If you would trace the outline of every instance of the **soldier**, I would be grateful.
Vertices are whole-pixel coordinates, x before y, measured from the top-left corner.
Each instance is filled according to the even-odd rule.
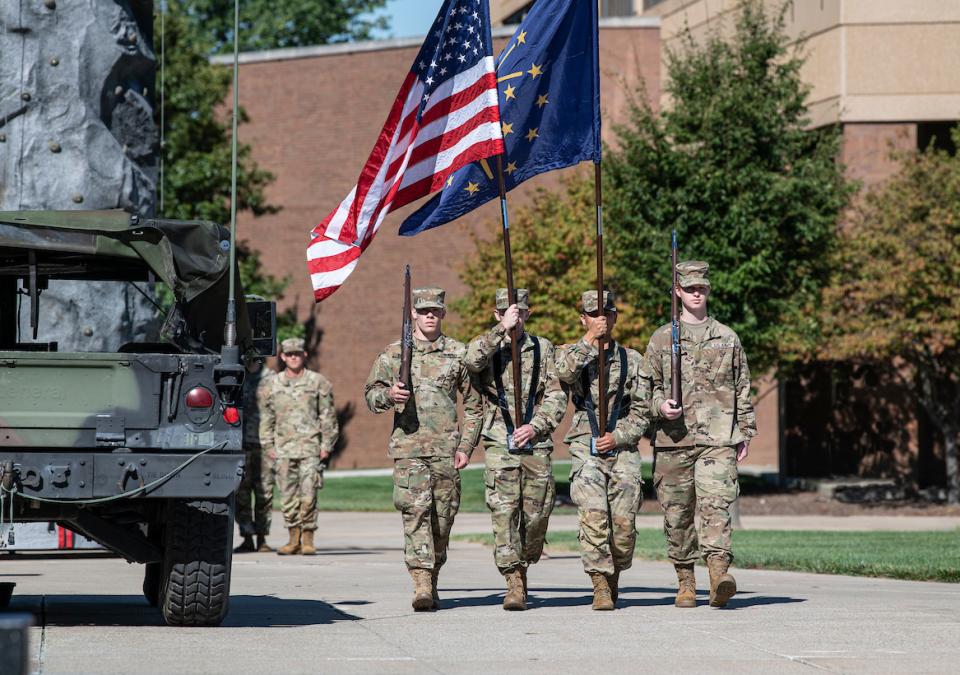
[[[730,504],[739,496],[737,462],[746,458],[750,439],[756,434],[755,415],[750,396],[750,376],[746,357],[736,332],[707,315],[707,299],[710,293],[707,262],[689,261],[677,264],[678,288],[674,289],[682,303],[680,336],[682,408],[670,396],[671,325],[661,326],[651,338],[645,354],[652,379],[651,411],[656,420],[654,480],[663,514],[669,558],[677,572],[679,587],[675,602],[676,607],[696,607],[694,563],[705,556],[710,576],[710,606],[723,607],[736,591],[735,579],[727,572],[732,561]],[[695,514],[700,518],[699,538],[695,528]]]
[[[339,432],[331,385],[323,375],[305,368],[306,356],[303,338],[288,338],[281,343],[280,359],[286,367],[283,371],[263,381],[257,391],[261,414],[260,435],[264,453],[276,457],[276,473],[281,495],[283,516],[289,532],[289,542],[278,550],[279,555],[303,554],[315,555],[314,535],[317,525],[317,494],[320,464],[328,459],[336,443]]]
[[[522,331],[530,315],[528,290],[517,289],[517,304],[510,304],[506,288],[496,291],[495,327],[468,344],[464,365],[476,375],[474,381],[487,403],[482,432],[485,454],[486,504],[491,511],[495,543],[494,557],[497,566],[506,579],[508,589],[503,604],[504,610],[526,610],[527,567],[540,559],[556,493],[550,455],[553,449],[552,434],[566,412],[567,398],[556,375],[553,344],[545,339]],[[510,412],[510,403],[514,402],[511,337],[514,327],[518,327],[520,338],[521,381],[525,404],[522,419],[517,421],[516,411]]]
[[[585,572],[591,577],[594,594],[592,606],[594,610],[613,610],[618,596],[620,573],[632,565],[636,536],[636,516],[642,503],[641,460],[637,445],[648,427],[649,380],[642,366],[642,357],[637,351],[623,347],[612,339],[617,313],[612,292],[603,291],[603,312],[599,308],[597,290],[582,294],[580,320],[587,333],[575,344],[558,348],[556,360],[559,379],[571,390],[576,411],[566,438],[573,460],[571,471],[571,497],[579,509],[581,556]],[[607,376],[606,382],[607,424],[602,430],[596,412],[598,397],[598,342],[604,339]]]
[[[438,288],[420,288],[413,291],[414,344],[412,351],[411,374],[412,391],[399,381],[401,343],[390,344],[377,358],[364,388],[368,409],[377,414],[394,411],[393,429],[388,452],[394,460],[394,505],[402,514],[405,539],[405,562],[414,583],[413,608],[418,611],[438,609],[437,584],[439,572],[446,560],[449,535],[459,506],[461,485],[459,470],[465,467],[477,442],[482,421],[482,399],[471,386],[469,373],[463,364],[465,345],[442,334],[441,327],[445,314],[444,291]],[[457,391],[463,398],[465,414],[462,429],[457,426]]]
[[[269,458],[265,468],[259,433],[260,413],[257,401],[257,390],[263,378],[269,376],[260,359],[249,359],[247,363],[247,372],[243,385],[243,442],[245,453],[245,466],[243,478],[239,487],[236,500],[236,518],[243,540],[242,544],[236,548],[236,552],[270,552],[274,550],[265,542],[270,529],[273,486],[270,476],[272,468]],[[255,503],[251,505],[251,495]]]

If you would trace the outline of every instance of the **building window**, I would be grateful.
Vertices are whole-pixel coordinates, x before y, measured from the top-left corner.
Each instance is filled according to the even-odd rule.
[[[923,150],[932,145],[934,148],[948,152],[950,155],[955,156],[957,152],[957,148],[951,135],[952,130],[956,128],[957,122],[942,122],[921,122],[917,124],[917,143],[918,149]]]
[[[532,0],[531,2],[527,3],[520,9],[500,21],[501,25],[513,25],[520,24],[532,7],[534,3]]]
[[[633,0],[602,0],[601,5],[601,17],[622,17],[634,15],[634,4]]]
[[[643,10],[646,11],[660,4],[666,0],[643,0]]]

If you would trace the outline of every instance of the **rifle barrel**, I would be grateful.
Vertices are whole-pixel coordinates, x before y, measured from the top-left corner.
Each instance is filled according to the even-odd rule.
[[[678,244],[676,230],[673,229],[671,245],[672,272],[671,297],[671,398],[676,402],[678,406],[682,406],[682,393],[680,347],[680,304],[677,296],[678,280],[677,266],[678,262]]]

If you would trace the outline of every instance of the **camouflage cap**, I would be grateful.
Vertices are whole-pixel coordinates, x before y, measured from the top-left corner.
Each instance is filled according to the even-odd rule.
[[[442,288],[417,288],[412,291],[414,309],[423,309],[430,308],[445,309],[445,292]]]
[[[705,286],[709,289],[711,285],[708,278],[709,274],[709,266],[707,262],[701,261],[685,261],[677,264],[678,279],[678,283],[681,288],[685,288],[695,286]]]
[[[598,294],[596,290],[591,290],[583,293],[580,302],[583,313],[591,313],[598,310]],[[616,310],[614,294],[610,291],[603,291],[604,312],[615,312]]]
[[[285,339],[281,342],[281,353],[301,352],[305,352],[305,342],[303,338],[292,337]]]
[[[510,304],[508,297],[508,289],[504,288],[499,288],[496,292],[496,307],[498,311],[503,311],[509,308]],[[515,289],[517,296],[517,305],[519,309],[529,310],[529,293],[527,289],[519,288]]]

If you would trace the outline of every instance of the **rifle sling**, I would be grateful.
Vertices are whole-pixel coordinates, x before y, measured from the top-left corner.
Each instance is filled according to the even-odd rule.
[[[493,372],[497,393],[497,403],[504,421],[508,435],[512,435],[515,429],[509,407],[502,374],[506,366],[502,355],[507,350],[504,344],[494,354]],[[539,341],[530,336],[533,350],[533,368],[526,408],[523,420],[524,425],[529,423],[533,417],[540,376],[541,362],[541,354]],[[518,346],[518,354],[521,354],[523,343]],[[529,337],[524,333],[524,341]],[[522,365],[522,356],[520,358]]]

